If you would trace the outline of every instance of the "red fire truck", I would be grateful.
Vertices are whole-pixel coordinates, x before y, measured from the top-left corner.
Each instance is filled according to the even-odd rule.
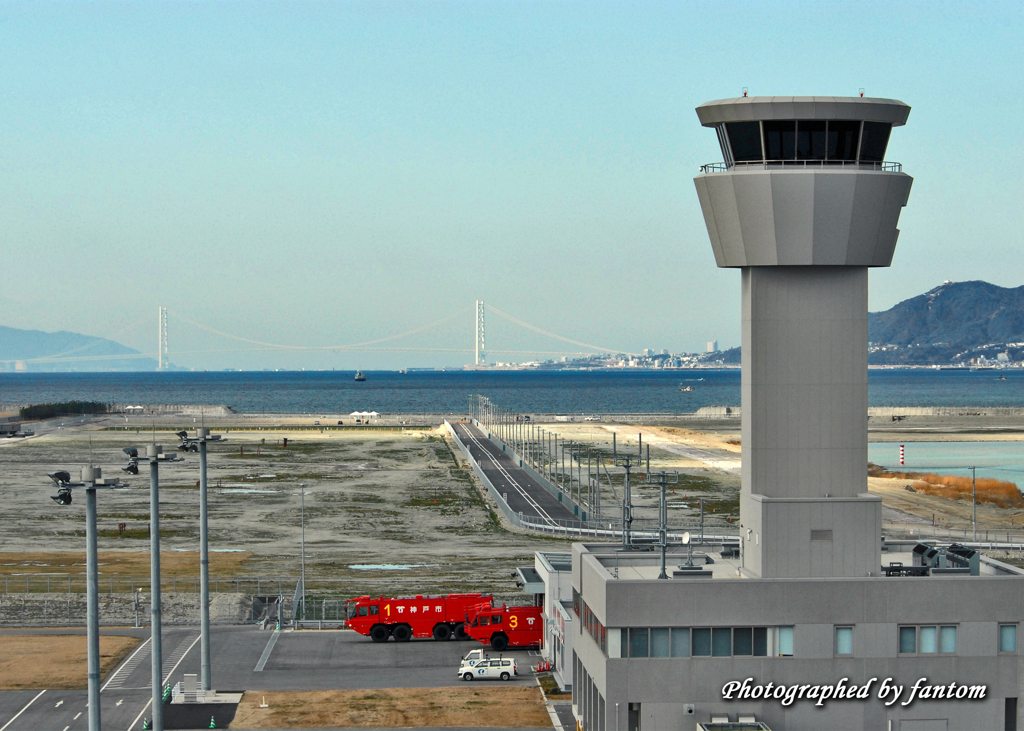
[[[346,626],[363,635],[368,636],[375,642],[385,642],[391,635],[399,642],[409,641],[413,638],[433,638],[439,641],[449,640],[453,635],[457,639],[469,639],[464,624],[469,608],[479,605],[490,606],[491,596],[478,593],[433,596],[423,596],[391,598],[364,596],[347,600]]]
[[[473,638],[485,644],[490,644],[493,649],[500,652],[509,647],[541,646],[543,637],[543,625],[540,606],[521,606],[509,607],[505,605],[494,607],[489,601],[471,607],[466,620],[465,631]]]

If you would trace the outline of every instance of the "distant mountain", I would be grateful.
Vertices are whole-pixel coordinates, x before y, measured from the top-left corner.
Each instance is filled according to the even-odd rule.
[[[869,313],[869,340],[871,347],[869,362],[873,364],[935,364],[967,362],[972,358],[994,359],[1000,352],[1009,351],[1009,360],[1021,360],[1024,356],[1024,287],[1005,288],[981,281],[948,282],[923,294],[904,301],[883,312]]]
[[[51,333],[0,326],[0,372],[5,371],[25,370],[35,372],[106,371],[148,371],[156,369],[157,363],[153,358],[141,357],[138,351],[107,339],[63,331]],[[121,358],[113,358],[108,356],[126,356]]]

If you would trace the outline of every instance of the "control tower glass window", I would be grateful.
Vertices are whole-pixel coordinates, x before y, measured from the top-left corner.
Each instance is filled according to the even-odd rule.
[[[802,159],[820,160],[825,158],[826,146],[826,121],[801,120],[797,124],[797,158]]]
[[[858,141],[860,133],[861,121],[844,121],[828,121],[827,159],[832,160],[851,161],[856,160]]]
[[[881,162],[884,157],[891,129],[891,123],[869,122],[864,122],[860,154],[861,161],[872,162]]]
[[[766,160],[790,160],[795,159],[796,145],[796,121],[784,121],[772,120],[763,122]]]
[[[763,159],[762,154],[760,122],[734,122],[725,124],[732,151],[733,159],[738,162],[746,162],[755,161],[759,162]]]

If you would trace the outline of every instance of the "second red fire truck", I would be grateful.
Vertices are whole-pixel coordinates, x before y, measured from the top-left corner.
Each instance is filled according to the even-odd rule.
[[[465,626],[465,631],[473,638],[485,644],[489,644],[495,650],[500,652],[509,647],[519,647],[540,646],[542,642],[543,626],[540,607],[532,606],[491,606],[490,601],[471,608]]]

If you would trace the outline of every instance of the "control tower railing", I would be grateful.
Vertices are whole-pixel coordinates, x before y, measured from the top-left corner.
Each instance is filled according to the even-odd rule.
[[[736,169],[766,169],[789,168],[850,168],[858,170],[869,170],[898,173],[902,172],[902,164],[897,162],[877,162],[810,159],[806,160],[774,160],[726,163],[720,162],[705,164],[700,167],[700,172],[705,174],[726,172]]]

